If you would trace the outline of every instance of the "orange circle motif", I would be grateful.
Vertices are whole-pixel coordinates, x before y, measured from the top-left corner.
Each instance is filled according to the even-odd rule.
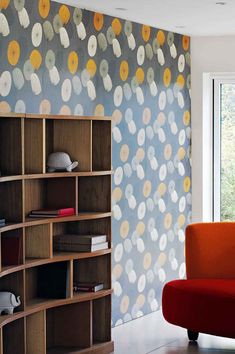
[[[48,15],[50,11],[50,0],[39,0],[38,7],[40,16],[43,18],[47,18]]]
[[[121,63],[120,68],[120,77],[122,81],[126,81],[128,77],[129,73],[129,65],[127,61],[125,60],[124,59]]]
[[[59,15],[61,20],[63,24],[67,24],[70,18],[70,13],[69,9],[66,5],[62,5],[59,10]]]
[[[78,68],[78,56],[76,52],[74,51],[73,51],[69,53],[68,60],[68,68],[71,74],[75,74]]]
[[[115,18],[112,22],[112,28],[115,34],[118,35],[120,34],[122,29],[122,25],[119,19]]]
[[[7,54],[9,63],[13,66],[17,65],[18,61],[19,61],[20,53],[20,47],[19,43],[15,40],[9,42]]]
[[[166,87],[169,87],[171,82],[171,70],[168,68],[167,67],[164,71],[163,78],[163,82]]]
[[[191,183],[190,177],[186,176],[184,180],[183,185],[184,192],[188,193],[190,189]]]
[[[183,75],[181,74],[179,74],[177,78],[177,84],[182,90],[185,84],[185,80]]]
[[[139,84],[142,84],[144,81],[145,75],[144,71],[140,66],[136,71],[136,75],[135,75],[137,80]]]
[[[0,0],[0,9],[7,9],[8,5],[9,7],[10,0]]]
[[[86,65],[86,67],[88,71],[89,72],[91,77],[94,77],[96,73],[97,69],[97,66],[94,60],[93,59],[89,59]]]
[[[151,30],[150,26],[144,25],[142,27],[142,36],[144,41],[147,42],[149,40],[151,32]]]
[[[103,27],[104,22],[104,18],[103,14],[99,13],[95,13],[94,16],[94,28],[98,31],[100,31]]]
[[[190,39],[189,37],[184,35],[182,39],[182,45],[184,50],[187,51],[189,49]]]
[[[159,30],[157,34],[157,41],[160,46],[164,46],[163,45],[165,41],[165,35],[163,31],[161,30]]]
[[[36,49],[32,51],[30,55],[30,62],[33,68],[37,70],[40,68],[42,62],[42,58],[41,53],[37,50]]]
[[[188,126],[190,123],[190,112],[189,111],[185,111],[183,117],[183,121],[184,125]]]

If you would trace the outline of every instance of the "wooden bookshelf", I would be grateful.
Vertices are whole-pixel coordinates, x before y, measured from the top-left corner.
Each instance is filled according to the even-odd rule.
[[[0,291],[10,291],[21,298],[21,305],[14,310],[14,315],[0,315],[0,354],[57,354],[86,353],[107,354],[113,352],[114,346],[111,337],[111,247],[112,243],[111,224],[111,183],[112,173],[111,150],[111,117],[90,117],[49,115],[17,114],[0,114],[0,214],[6,218],[6,225],[0,228]],[[54,248],[54,237],[64,233],[79,234],[98,233],[107,234],[109,249],[94,252],[57,252]],[[78,167],[72,172],[47,173],[46,163],[49,153],[63,151],[68,153],[72,159],[79,162]],[[76,211],[74,216],[55,218],[30,218],[28,215],[31,210],[45,208],[62,208],[73,207]],[[95,281],[104,283],[104,289],[95,293],[73,293],[73,281]],[[8,264],[7,252],[12,252],[7,247],[9,239],[18,239],[19,252],[16,264]]]

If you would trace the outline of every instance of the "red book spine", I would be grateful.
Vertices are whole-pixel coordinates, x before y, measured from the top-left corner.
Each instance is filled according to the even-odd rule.
[[[58,212],[58,216],[63,216],[74,215],[75,213],[75,212],[74,208],[66,208],[64,209],[60,209]]]

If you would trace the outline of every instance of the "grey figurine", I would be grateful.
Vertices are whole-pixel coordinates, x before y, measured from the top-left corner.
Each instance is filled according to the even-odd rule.
[[[63,152],[55,152],[53,153],[52,153],[48,156],[47,167],[48,172],[65,171],[70,172],[79,165],[77,161],[72,162],[69,155],[67,153]]]

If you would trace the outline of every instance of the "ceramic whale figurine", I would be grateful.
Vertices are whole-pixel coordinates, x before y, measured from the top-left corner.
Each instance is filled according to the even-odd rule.
[[[48,158],[47,165],[48,172],[63,171],[71,172],[72,170],[78,166],[78,162],[76,161],[72,162],[69,155],[67,153],[63,152],[53,152],[55,153],[51,153]]]
[[[20,306],[21,302],[20,300],[20,296],[16,297],[13,293],[9,292],[0,292],[0,313],[1,315],[3,311],[6,314],[13,314],[14,308]]]

